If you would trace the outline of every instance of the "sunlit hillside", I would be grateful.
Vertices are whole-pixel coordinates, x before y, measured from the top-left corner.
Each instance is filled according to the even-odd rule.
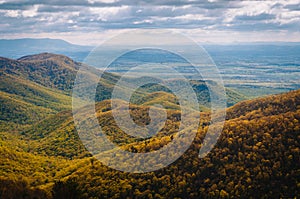
[[[209,125],[218,125],[210,123],[209,99],[205,98],[208,92],[204,82],[191,82],[198,95],[198,100],[204,112],[193,113],[201,116],[200,127],[192,130],[197,132],[196,138],[188,150],[179,159],[169,166],[154,172],[135,174],[114,170],[104,165],[89,153],[80,140],[73,120],[71,106],[71,90],[76,72],[81,64],[61,55],[41,54],[14,60],[1,58],[0,72],[1,90],[0,169],[0,198],[241,198],[294,198],[299,196],[300,128],[300,90],[241,102],[243,95],[227,89],[227,94],[234,105],[227,109],[227,118],[221,136],[212,151],[206,157],[199,159],[198,154]],[[127,134],[120,129],[114,120],[109,98],[114,85],[118,79],[118,75],[106,73],[104,78],[99,82],[98,91],[107,90],[107,96],[95,102],[97,121],[109,139],[124,150],[136,153],[141,152],[145,153],[157,150],[171,142],[176,136],[180,136],[179,127],[181,113],[176,96],[164,88],[157,85],[148,85],[137,90],[130,103],[130,114],[135,123],[141,126],[150,123],[149,106],[159,103],[167,110],[167,120],[161,131],[151,138],[136,138]],[[97,78],[97,70],[84,65],[91,78]],[[115,100],[119,107],[125,106],[125,101]],[[103,150],[96,155],[104,156],[107,151]],[[119,161],[124,161],[127,157],[119,157]],[[140,169],[137,161],[136,171]],[[192,113],[189,118],[195,117]],[[87,121],[90,115],[86,115]]]

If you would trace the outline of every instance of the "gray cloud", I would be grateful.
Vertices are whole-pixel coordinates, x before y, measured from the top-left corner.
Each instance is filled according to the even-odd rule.
[[[217,1],[198,1],[176,0],[167,0],[163,1],[159,0],[114,0],[108,1],[102,0],[104,1],[98,0],[70,0],[66,1],[56,0],[31,0],[27,1],[17,0],[8,0],[1,4],[1,9],[21,9],[28,6],[37,5],[41,5],[64,6],[78,6],[101,7],[120,6],[124,5],[133,6],[184,6],[188,5],[200,7],[208,9],[215,9],[222,8],[235,7],[236,1],[219,0]]]
[[[282,0],[278,1],[200,1],[168,0],[164,1],[158,0],[71,0],[67,1],[57,0],[31,0],[27,1],[13,0],[2,0],[0,4],[0,27],[6,27],[1,30],[2,36],[9,33],[54,32],[73,32],[80,31],[82,32],[129,28],[167,28],[215,30],[252,31],[282,30],[291,31],[299,31],[300,11],[300,2]]]
[[[284,6],[284,8],[289,10],[300,11],[300,4],[299,3],[297,4],[291,4]]]
[[[251,16],[247,15],[236,16],[235,19],[235,20],[244,21],[255,21],[268,20],[275,19],[276,17],[276,15],[272,14],[265,13],[261,13],[261,14]]]

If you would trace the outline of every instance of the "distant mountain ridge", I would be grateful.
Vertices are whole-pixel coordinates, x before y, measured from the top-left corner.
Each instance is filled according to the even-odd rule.
[[[63,54],[77,61],[82,61],[94,47],[90,46],[76,45],[61,39],[55,39],[43,38],[39,39],[27,38],[21,39],[0,39],[0,56],[14,59],[31,54],[37,54],[47,52],[58,54]]]
[[[47,52],[58,54],[63,54],[77,61],[83,61],[84,59],[95,46],[85,45],[81,45],[73,44],[62,39],[40,38],[21,38],[19,39],[0,39],[0,56],[14,59],[31,54],[38,54],[42,53]],[[272,55],[286,52],[290,52],[294,54],[298,53],[299,51],[300,42],[272,42],[230,43],[211,43],[198,43],[201,45],[212,55],[213,59],[219,60],[219,55],[223,59],[223,55],[230,56],[234,53],[240,52],[245,53],[241,56],[255,54],[261,55],[262,52]]]

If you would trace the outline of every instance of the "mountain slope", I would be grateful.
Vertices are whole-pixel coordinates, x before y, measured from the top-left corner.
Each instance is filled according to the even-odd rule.
[[[1,113],[0,117],[1,129],[16,129],[16,125],[21,124],[21,126],[31,124],[58,112],[64,110],[71,110],[71,98],[68,92],[56,88],[47,83],[46,77],[42,80],[46,74],[41,71],[48,69],[36,63],[26,63],[14,60],[4,58],[0,58],[0,90],[1,94],[0,98],[1,102]],[[7,125],[7,122],[11,123],[13,125]],[[51,79],[47,82],[51,82]]]
[[[20,124],[27,125],[60,111],[71,109],[71,93],[77,72],[80,67],[84,70],[87,81],[91,80],[98,83],[97,92],[95,99],[98,101],[106,100],[111,98],[111,94],[120,77],[115,74],[106,73],[102,74],[100,81],[98,82],[101,71],[74,61],[66,56],[48,53],[33,55],[22,57],[17,60],[0,57],[0,90],[3,94],[0,96],[1,102],[1,107],[2,113],[0,117],[0,121],[1,129],[9,129],[5,123],[10,121],[12,129],[16,128]],[[132,97],[132,102],[136,104],[143,104],[148,105],[163,101],[166,108],[179,109],[176,97],[166,88],[157,84],[151,85],[145,85],[138,89]],[[210,82],[198,81],[189,81],[197,95],[200,106],[200,110],[208,110],[210,105],[210,99],[208,89],[206,84],[214,84]],[[227,89],[228,97],[228,105],[232,105],[237,102],[245,99],[243,96],[231,90]],[[90,88],[83,83],[81,89],[86,90]],[[127,81],[142,81],[137,78],[132,78]],[[123,87],[124,92],[128,89]],[[174,80],[180,83],[181,80]]]
[[[284,94],[272,96],[272,101],[268,97],[254,101],[246,101],[241,105],[234,106],[232,109],[255,107],[258,102],[266,106],[273,107],[274,101],[280,101],[281,107],[290,107],[287,109],[277,109],[275,115],[269,114],[269,109],[249,110],[244,114],[251,114],[254,110],[256,117],[251,118],[235,117],[226,121],[223,132],[217,144],[207,157],[199,160],[198,156],[201,140],[207,128],[203,127],[199,129],[199,134],[191,147],[181,158],[171,165],[159,171],[141,174],[129,174],[109,169],[100,163],[89,164],[77,169],[71,177],[77,182],[80,190],[82,190],[83,198],[100,196],[112,198],[127,197],[198,198],[234,198],[238,197],[271,198],[285,197],[292,198],[299,196],[299,161],[300,145],[299,141],[300,131],[300,115],[299,102],[300,90]],[[136,151],[144,151],[145,143],[141,142],[134,145]],[[157,142],[147,142],[147,147],[156,147]],[[295,103],[290,103],[290,99],[295,99]],[[120,157],[120,162],[127,157]],[[162,143],[166,139],[160,139]]]
[[[56,173],[54,178],[47,176],[48,182],[40,181],[30,186],[41,188],[49,192],[53,185],[55,179],[62,179],[60,184],[54,183],[55,190],[60,189],[78,193],[81,198],[103,197],[112,198],[126,197],[133,198],[143,197],[166,198],[222,198],[251,197],[260,198],[264,197],[271,198],[285,197],[292,198],[299,196],[299,165],[300,145],[299,141],[300,131],[300,90],[250,101],[245,101],[228,109],[228,117],[221,136],[213,150],[203,159],[198,159],[198,154],[201,143],[207,129],[207,125],[201,125],[198,131],[198,135],[188,151],[179,159],[168,167],[155,172],[139,174],[131,174],[113,170],[90,158],[76,159],[72,161],[61,153],[59,158],[67,158],[60,163],[56,163],[56,154],[51,154],[51,151],[62,151],[66,148],[71,154],[77,151],[76,136],[69,136],[77,131],[68,131],[74,127],[70,113],[66,112],[56,116],[39,124],[29,132],[25,132],[17,139],[28,143],[32,147],[25,152],[26,144],[19,143],[19,148],[5,149],[0,158],[6,158],[8,154],[18,157],[5,160],[5,164],[1,168],[9,179],[13,175],[21,175],[22,169],[15,173],[7,169],[13,166],[15,161],[22,162],[25,157],[30,165],[35,168],[31,162],[36,161],[35,155],[43,162],[43,158],[51,156],[55,167],[45,169],[40,175],[49,176],[48,172]],[[176,131],[176,125],[164,130],[169,132],[149,140],[132,140],[128,136],[129,144],[122,135],[118,138],[119,131],[110,117],[109,101],[104,101],[97,104],[97,113],[100,125],[108,126],[112,131],[107,135],[115,141],[120,139],[123,149],[144,152],[158,149],[169,141]],[[41,178],[24,171],[23,177],[32,182]],[[202,123],[208,123],[210,114],[202,113]],[[15,139],[7,137],[2,142],[6,148],[14,147],[6,143],[10,143],[9,139]],[[51,140],[57,140],[57,148],[47,149],[47,144],[52,146]],[[139,116],[147,120],[147,117],[141,116],[142,112],[133,112]],[[65,163],[72,166],[63,168],[59,167]],[[22,153],[31,153],[28,155],[17,155]],[[171,123],[176,124],[176,120],[170,120]],[[174,110],[170,110],[170,114],[175,114]],[[14,150],[21,151],[14,155]],[[119,157],[121,161],[127,157]],[[60,172],[56,172],[56,168],[60,168]],[[67,146],[74,146],[72,150]]]
[[[55,88],[68,91],[72,88],[72,83],[74,80],[76,75],[76,71],[81,65],[68,58],[64,56],[51,54],[47,53],[42,54],[36,55],[23,57],[18,60],[12,60],[4,58],[0,58],[0,68],[2,74],[11,74],[15,76],[21,77],[47,87]]]
[[[7,129],[15,130],[23,126],[32,124],[58,112],[65,110],[71,110],[72,106],[71,90],[79,67],[85,67],[80,63],[76,62],[65,56],[47,53],[34,55],[23,57],[18,60],[14,60],[5,58],[0,58],[0,91],[2,94],[0,97],[1,102],[0,129],[9,130]],[[89,69],[88,77],[92,79],[98,77],[94,69]]]

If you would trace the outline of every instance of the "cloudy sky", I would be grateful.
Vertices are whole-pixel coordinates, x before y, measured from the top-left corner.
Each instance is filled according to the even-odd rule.
[[[187,35],[199,42],[212,42],[216,43],[231,42],[272,41],[300,41],[300,0],[258,1],[199,0],[88,0],[0,0],[0,18],[1,38],[22,38],[26,37],[37,38],[47,37],[64,39],[73,43],[82,44],[96,44],[106,39],[127,29],[146,28],[163,28],[174,29]]]

